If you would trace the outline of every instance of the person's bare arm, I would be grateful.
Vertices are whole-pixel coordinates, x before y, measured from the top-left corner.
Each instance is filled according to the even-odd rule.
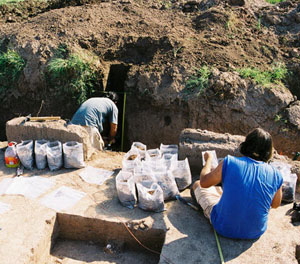
[[[111,123],[110,124],[110,131],[109,142],[114,141],[114,139],[117,133],[117,124]]]
[[[282,197],[282,187],[280,187],[277,192],[276,192],[271,204],[271,207],[274,208],[278,208],[280,206]]]
[[[212,157],[209,153],[205,153],[205,155],[204,157],[206,161],[206,163],[202,170],[200,174],[200,183],[201,187],[206,188],[219,184],[222,180],[222,171],[223,161],[213,170],[211,170]]]

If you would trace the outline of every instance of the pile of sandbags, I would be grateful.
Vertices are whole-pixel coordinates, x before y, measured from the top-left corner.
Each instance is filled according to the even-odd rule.
[[[80,168],[85,167],[82,143],[79,143],[74,141],[70,141],[63,144],[59,141],[48,141],[43,139],[41,140],[26,140],[16,145],[17,154],[23,166],[27,169],[32,170],[35,162],[37,169],[44,169],[48,166],[51,171],[58,170],[63,166],[66,168]]]
[[[124,157],[122,163],[122,169],[116,177],[116,186],[120,202],[125,206],[129,208],[134,208],[137,204],[142,209],[150,211],[160,212],[164,210],[164,201],[172,199],[191,184],[192,180],[188,159],[182,160],[178,160],[178,145],[167,145],[161,144],[159,149],[147,149],[146,145],[139,142],[134,142],[131,148]]]

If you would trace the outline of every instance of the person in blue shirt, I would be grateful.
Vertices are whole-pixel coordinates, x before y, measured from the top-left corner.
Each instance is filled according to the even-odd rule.
[[[282,197],[282,190],[281,186],[283,181],[282,175],[278,170],[267,163],[271,159],[273,151],[272,137],[269,133],[260,128],[256,128],[247,135],[245,140],[240,146],[240,151],[243,157],[226,156],[224,160],[213,170],[211,166],[212,162],[212,155],[206,152],[204,156],[206,163],[200,174],[200,179],[193,184],[191,192],[192,196],[203,209],[205,215],[219,234],[229,238],[246,239],[255,239],[260,237],[266,230],[269,210],[280,206]],[[222,182],[222,188],[217,185]]]
[[[92,145],[99,150],[102,150],[104,146],[104,142],[101,135],[106,139],[109,144],[115,143],[115,137],[117,133],[118,117],[118,109],[116,105],[118,98],[117,94],[113,92],[108,92],[108,98],[103,97],[99,97],[91,98],[86,101],[81,105],[72,118],[71,123],[77,125],[85,126],[90,136],[91,142]]]

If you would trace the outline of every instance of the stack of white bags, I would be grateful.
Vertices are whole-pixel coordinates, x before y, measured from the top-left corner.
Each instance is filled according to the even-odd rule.
[[[134,208],[137,203],[141,209],[149,211],[160,212],[164,210],[164,201],[174,199],[179,193],[190,185],[192,181],[191,172],[187,158],[181,161],[178,160],[178,145],[160,145],[160,149],[147,149],[146,145],[139,142],[134,142],[131,148],[126,154],[123,159],[122,165],[122,169],[116,177],[116,186],[120,202],[125,206],[129,208]]]

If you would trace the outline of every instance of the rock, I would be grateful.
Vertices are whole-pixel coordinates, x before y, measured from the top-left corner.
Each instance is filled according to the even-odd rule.
[[[299,100],[294,103],[287,109],[289,121],[299,129],[300,129],[300,102]]]
[[[299,56],[299,52],[298,49],[295,48],[290,51],[290,55],[293,57],[298,57]]]
[[[281,23],[281,21],[279,17],[274,15],[266,14],[265,17],[264,17],[266,21],[272,25],[276,25],[280,23]]]

